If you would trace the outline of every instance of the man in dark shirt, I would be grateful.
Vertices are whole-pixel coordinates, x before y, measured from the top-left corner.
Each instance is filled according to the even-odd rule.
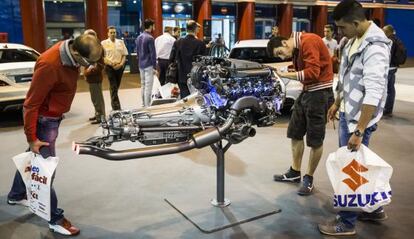
[[[384,26],[383,30],[386,36],[393,42],[391,50],[391,54],[390,67],[388,73],[387,92],[387,96],[383,114],[384,118],[388,118],[392,117],[393,110],[394,106],[396,92],[395,89],[395,76],[399,66],[399,63],[397,59],[397,47],[399,47],[399,44],[403,44],[400,39],[396,37],[394,27],[391,25],[387,25],[385,26]]]
[[[84,68],[84,72],[83,72],[87,82],[88,82],[91,99],[95,110],[95,113],[93,117],[89,118],[90,121],[92,121],[91,124],[99,124],[104,117],[105,119],[105,104],[104,100],[102,87],[103,75],[102,71],[103,71],[105,65],[104,62],[104,53],[99,61],[95,64]],[[97,38],[96,32],[92,29],[87,29],[83,34],[88,34],[93,36]]]
[[[170,62],[176,61],[178,66],[178,84],[180,91],[180,95],[182,99],[190,94],[187,83],[187,75],[190,73],[194,56],[201,55],[206,55],[206,47],[204,43],[200,40],[196,38],[196,35],[201,26],[197,22],[190,20],[187,24],[187,36],[178,40],[174,43],[170,57]]]
[[[136,50],[138,58],[138,63],[140,72],[141,86],[142,104],[145,108],[151,105],[151,97],[154,78],[154,74],[157,74],[156,67],[156,52],[155,48],[154,39],[151,33],[154,31],[155,27],[154,21],[150,19],[145,19],[144,24],[144,32],[137,37],[136,42]]]
[[[102,57],[102,48],[96,37],[86,34],[84,34],[73,40],[66,40],[58,43],[51,47],[38,58],[34,70],[32,82],[24,103],[24,131],[31,150],[35,153],[41,154],[44,159],[50,156],[55,156],[55,144],[58,133],[58,129],[64,113],[68,112],[76,92],[76,87],[79,74],[79,66],[87,67],[97,62]],[[63,210],[57,207],[58,201],[53,185],[54,176],[52,177],[51,192],[51,219],[48,224],[50,230],[63,235],[78,235],[80,230],[71,224],[63,215]],[[26,187],[19,172],[17,170],[15,176],[11,190],[8,195],[8,204],[28,206],[26,195]]]

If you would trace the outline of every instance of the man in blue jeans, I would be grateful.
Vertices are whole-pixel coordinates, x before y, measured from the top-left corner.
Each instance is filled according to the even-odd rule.
[[[38,59],[35,66],[32,81],[24,103],[24,131],[31,151],[35,153],[40,154],[45,158],[49,156],[55,156],[55,144],[58,133],[58,129],[64,113],[68,112],[76,92],[76,88],[80,66],[88,67],[98,61],[102,55],[102,48],[96,37],[86,34],[84,34],[72,40],[61,41],[57,43],[42,54]],[[58,200],[53,186],[54,176],[53,174],[51,186],[51,219],[49,222],[49,229],[54,232],[64,235],[72,236],[79,234],[80,230],[72,224],[68,219],[64,217],[62,209],[58,208]],[[26,187],[19,172],[17,171],[14,178],[12,187],[8,195],[7,203],[11,205],[17,205],[28,206],[26,195]]]
[[[137,51],[139,69],[140,73],[141,85],[142,103],[143,107],[149,107],[151,104],[151,98],[154,79],[154,74],[157,74],[156,65],[156,52],[154,40],[153,36],[151,34],[155,29],[155,22],[150,19],[145,19],[144,24],[144,32],[137,37],[136,42],[136,53]]]
[[[340,116],[339,138],[340,146],[347,146],[349,150],[359,150],[361,143],[368,146],[370,137],[377,127],[377,122],[381,119],[387,95],[387,81],[390,58],[391,42],[377,25],[366,19],[365,11],[360,3],[355,0],[344,0],[335,7],[333,14],[334,21],[338,28],[349,40],[342,52],[341,64],[339,74],[339,92],[335,102],[328,111],[328,118],[333,121],[338,108],[342,108]],[[356,235],[355,226],[358,215],[360,220],[366,220],[379,221],[387,219],[384,209],[380,208],[372,213],[360,213],[349,211],[340,211],[335,219],[327,223],[318,225],[319,231],[324,234],[331,235]]]

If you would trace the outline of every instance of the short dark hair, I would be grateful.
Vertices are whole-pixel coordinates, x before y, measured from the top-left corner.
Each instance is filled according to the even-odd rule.
[[[145,19],[144,22],[144,29],[148,29],[155,24],[154,20],[150,19]]]
[[[354,21],[357,20],[362,21],[367,19],[366,16],[365,11],[362,5],[358,1],[354,0],[343,0],[334,8],[333,15],[333,19],[336,21],[342,20],[349,23]]]
[[[323,27],[329,29],[330,29],[333,33],[334,29],[333,25],[329,24],[328,24]]]
[[[72,45],[73,50],[77,51],[81,56],[87,58],[90,56],[92,48],[91,44],[89,44],[89,38],[92,36],[88,34],[82,34],[74,39]]]
[[[283,40],[287,40],[287,38],[280,36],[273,36],[269,41],[267,45],[267,52],[268,56],[273,57],[273,49],[283,46],[282,42]]]
[[[190,32],[195,32],[196,28],[200,26],[199,25],[196,21],[192,20],[189,20],[187,23],[187,31]]]
[[[107,29],[108,31],[112,29],[115,29],[116,31],[116,27],[114,26],[109,26]]]

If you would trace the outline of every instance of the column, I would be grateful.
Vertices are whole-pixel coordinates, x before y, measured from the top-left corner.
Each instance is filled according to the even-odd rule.
[[[86,15],[86,20],[85,29],[91,29],[95,30],[99,39],[102,40],[106,39],[108,37],[107,35],[108,15],[107,0],[86,0],[86,7],[85,11]]]
[[[292,33],[293,15],[293,5],[291,4],[281,4],[279,5],[278,6],[278,20],[277,24],[279,28],[280,35],[286,37],[290,37],[291,33]]]
[[[255,4],[252,0],[247,2],[241,2],[237,3],[237,32],[238,40],[243,40],[254,39],[255,37]]]
[[[198,34],[197,35],[198,39],[202,40],[205,39],[204,36],[204,20],[211,20],[212,17],[211,0],[196,0],[194,3],[194,19],[202,26]],[[211,36],[206,36],[209,37]]]
[[[380,22],[381,23],[379,27],[383,27],[384,25],[384,19],[385,21],[384,14],[384,8],[382,7],[378,7],[380,8],[373,8],[371,12],[371,20],[378,19]]]
[[[144,20],[149,18],[155,21],[155,30],[153,33],[154,38],[155,38],[159,36],[163,33],[162,25],[163,27],[162,20],[162,1],[160,0],[142,0],[142,11],[143,17],[142,22],[144,22]]]
[[[327,23],[328,13],[328,7],[326,6],[313,6],[312,9],[312,32],[322,37],[324,36],[324,27]]]
[[[32,0],[28,1],[26,0],[20,0],[20,6],[21,10],[22,22],[23,34],[24,44],[33,48],[40,52],[45,51],[47,46],[46,41],[45,24],[46,26],[45,19],[45,15],[44,4],[43,0]]]

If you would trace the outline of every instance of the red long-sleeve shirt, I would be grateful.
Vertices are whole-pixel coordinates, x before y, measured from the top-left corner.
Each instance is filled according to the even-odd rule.
[[[320,37],[318,35],[311,33],[303,33],[295,32],[293,36],[294,38],[294,45],[296,52],[293,56],[293,62],[297,75],[298,80],[302,82],[305,91],[313,91],[332,87],[333,79],[333,73],[331,57],[327,48]]]
[[[54,117],[61,117],[63,113],[68,112],[76,92],[77,80],[79,76],[79,69],[74,63],[69,52],[68,46],[65,41],[56,44],[41,55],[38,59],[35,66],[32,81],[24,103],[24,128],[28,143],[37,140],[36,131],[37,121],[39,116]]]

